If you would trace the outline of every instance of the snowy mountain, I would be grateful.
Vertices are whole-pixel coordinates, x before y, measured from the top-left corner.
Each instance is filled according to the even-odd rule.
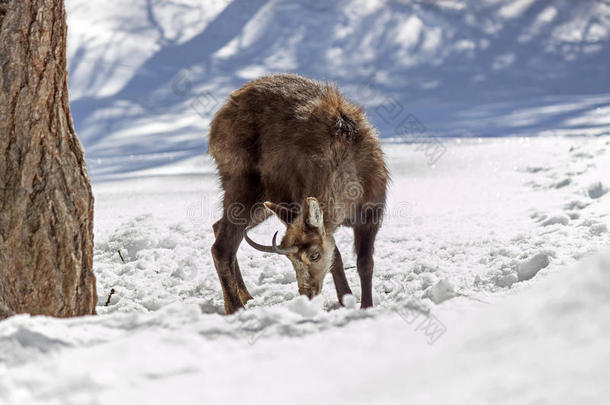
[[[153,159],[179,158],[197,155],[206,149],[207,125],[228,94],[250,80],[265,74],[287,71],[337,83],[345,94],[364,107],[384,138],[400,138],[400,124],[404,117],[412,114],[420,123],[419,135],[465,137],[605,134],[610,132],[610,78],[606,64],[610,57],[610,2],[595,0],[518,0],[514,1],[420,0],[307,1],[213,0],[203,2],[192,0],[144,0],[136,2],[67,0],[69,23],[69,58],[71,101],[76,128],[85,144],[94,174],[98,174],[96,159],[133,155],[131,165],[144,168]]]

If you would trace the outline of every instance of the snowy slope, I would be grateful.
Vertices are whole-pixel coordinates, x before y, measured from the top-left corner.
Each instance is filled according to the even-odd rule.
[[[320,297],[311,302],[298,295],[293,271],[286,259],[257,252],[244,244],[238,254],[246,284],[255,297],[246,310],[231,317],[222,316],[222,297],[209,252],[212,239],[211,225],[218,215],[218,191],[210,160],[204,156],[96,185],[95,251],[94,266],[98,278],[99,316],[68,320],[21,315],[0,323],[0,404],[204,403],[210,404],[244,401],[259,403],[447,403],[473,404],[576,403],[604,404],[610,400],[606,379],[609,374],[610,258],[594,259],[593,252],[609,247],[610,193],[606,193],[610,166],[610,139],[508,138],[499,140],[454,142],[434,168],[429,166],[424,155],[403,144],[385,146],[394,180],[388,207],[388,216],[378,238],[374,284],[376,307],[365,312],[356,308],[359,286],[355,268],[346,271],[356,295],[352,307],[338,308],[330,276]],[[340,231],[337,239],[347,267],[354,264],[349,231]],[[271,220],[256,231],[262,239],[282,225]],[[115,289],[108,306],[103,306],[111,289]]]
[[[607,380],[610,356],[607,340],[610,330],[610,257],[606,256],[567,270],[498,305],[464,315],[442,314],[448,333],[434,346],[422,345],[420,333],[394,313],[379,314],[375,318],[349,322],[324,333],[309,333],[295,339],[288,330],[273,340],[263,335],[254,345],[230,332],[230,325],[218,317],[202,316],[195,305],[179,304],[148,315],[107,316],[97,320],[45,321],[16,317],[2,325],[3,342],[25,345],[20,357],[40,357],[37,361],[21,361],[0,382],[0,397],[9,403],[31,404],[180,403],[218,404],[230,402],[321,404],[428,404],[432,403],[463,404],[585,403],[606,404],[610,396]],[[301,320],[315,328],[318,322],[316,317]],[[344,316],[357,316],[355,311],[342,310]]]
[[[247,81],[264,74],[288,71],[337,82],[347,95],[364,106],[385,139],[400,136],[400,123],[411,113],[420,123],[420,134],[466,137],[605,134],[610,132],[610,79],[607,69],[610,53],[610,4],[597,0],[517,0],[508,2],[495,0],[367,0],[355,1],[241,0],[179,1],[143,0],[135,2],[67,0],[69,12],[69,56],[71,101],[77,131],[85,143],[94,177],[109,160],[135,154],[131,167],[146,167],[157,162],[196,156],[206,149],[207,124],[227,95]]]

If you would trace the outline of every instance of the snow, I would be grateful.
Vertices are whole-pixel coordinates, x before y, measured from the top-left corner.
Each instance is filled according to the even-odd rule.
[[[518,280],[521,281],[528,280],[532,278],[541,270],[549,265],[550,261],[550,255],[541,252],[535,255],[527,260],[520,263],[517,267]]]
[[[588,186],[588,193],[589,197],[595,199],[599,198],[608,192],[608,190],[606,186],[605,186],[600,182],[596,182]]]
[[[454,286],[447,280],[443,279],[438,282],[429,288],[425,291],[426,297],[430,299],[433,303],[438,304],[449,299],[454,298],[455,294]]]
[[[170,166],[95,185],[96,208],[94,265],[98,279],[98,316],[66,320],[20,315],[0,323],[0,404],[51,404],[131,402],[215,403],[256,399],[270,403],[321,401],[334,404],[349,403],[526,403],[543,398],[552,403],[605,403],[610,397],[606,382],[609,371],[610,257],[592,253],[608,246],[609,233],[592,231],[608,224],[609,195],[591,199],[587,187],[610,169],[610,143],[604,138],[509,138],[489,141],[455,141],[433,169],[413,146],[384,145],[393,177],[387,216],[376,245],[375,308],[359,310],[359,283],[355,268],[346,270],[354,294],[339,308],[330,276],[321,295],[310,301],[299,294],[289,261],[242,246],[238,254],[245,281],[255,298],[246,309],[231,317],[222,316],[222,296],[209,252],[212,239],[211,225],[218,216],[218,191],[209,157],[204,155]],[[347,267],[354,265],[350,233],[342,229],[336,237]],[[579,215],[567,224],[542,225],[537,219],[562,211]],[[261,239],[283,225],[271,220],[255,232]],[[559,176],[570,176],[571,184],[559,189],[553,186]],[[502,285],[497,278],[514,274],[513,282]],[[112,287],[116,291],[108,306],[103,306]]]
[[[610,348],[610,231],[610,179],[610,83],[607,72],[610,7],[605,2],[460,0],[424,1],[299,2],[295,0],[203,3],[192,0],[133,2],[68,0],[70,87],[76,129],[85,146],[95,199],[94,267],[99,298],[96,316],[68,319],[18,315],[0,323],[0,405],[143,403],[345,403],[600,404],[610,402]],[[224,317],[222,294],[210,253],[212,225],[220,216],[221,194],[212,160],[205,152],[207,124],[228,93],[255,76],[285,70],[336,81],[347,95],[363,105],[380,133],[392,178],[386,215],[375,249],[374,309],[359,310],[360,290],[350,229],[340,229],[335,235],[353,292],[339,305],[330,275],[320,295],[311,301],[298,294],[294,271],[286,258],[259,252],[243,244],[237,254],[243,277],[254,299],[239,313]],[[284,225],[273,217],[251,232],[256,240],[267,240]]]

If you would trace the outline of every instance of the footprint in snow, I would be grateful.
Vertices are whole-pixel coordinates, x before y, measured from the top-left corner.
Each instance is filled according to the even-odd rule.
[[[608,192],[608,188],[605,185],[598,181],[598,182],[593,183],[588,187],[587,192],[590,198],[594,199],[598,199],[600,198]]]
[[[588,153],[584,152],[576,152],[578,153],[574,153],[573,156],[579,158],[583,158],[590,159],[594,158],[594,156]]]
[[[571,184],[572,180],[569,178],[564,178],[564,179],[554,184],[553,187],[557,189],[565,187]]]
[[[540,212],[536,212],[532,214],[531,213],[530,217],[544,227],[553,225],[557,224],[566,225],[569,223],[570,219],[567,215],[560,215],[548,216],[547,214]]]
[[[518,281],[523,281],[528,280],[532,278],[541,270],[546,267],[550,264],[549,255],[550,254],[542,252],[537,254],[526,260],[519,263],[516,268],[518,277]]]
[[[567,210],[581,210],[585,208],[590,204],[587,202],[577,200],[573,200],[564,205],[564,209]]]
[[[589,228],[589,230],[592,235],[599,236],[604,233],[608,232],[608,228],[606,224],[600,223],[596,223],[598,224],[592,224]]]
[[[569,221],[569,217],[562,215],[557,215],[548,218],[545,220],[541,222],[541,226],[549,226],[558,224],[565,225],[563,226],[568,225]]]
[[[548,171],[549,169],[549,168],[537,166],[529,166],[525,168],[525,172],[532,173],[538,173],[544,171]]]
[[[506,268],[495,274],[492,278],[493,282],[499,287],[511,287],[514,283],[532,279],[539,271],[547,267],[550,263],[550,257],[555,255],[553,252],[540,252],[527,259],[519,262],[512,265],[511,268]]]
[[[593,219],[586,219],[579,224],[579,226],[584,227],[588,227],[591,234],[595,236],[599,236],[604,233],[608,232],[608,228],[606,224],[597,220]]]

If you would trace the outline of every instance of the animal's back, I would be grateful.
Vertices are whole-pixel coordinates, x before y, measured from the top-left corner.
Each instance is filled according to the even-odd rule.
[[[342,97],[335,87],[295,75],[283,74],[264,77],[251,82],[233,93],[212,121],[209,142],[210,152],[216,160],[221,178],[225,182],[239,176],[259,179],[261,199],[272,199],[278,202],[301,202],[305,197],[314,196],[323,201],[340,198],[344,190],[336,190],[348,183],[366,191],[368,182],[374,179],[383,186],[384,196],[387,174],[376,134],[362,110]]]

